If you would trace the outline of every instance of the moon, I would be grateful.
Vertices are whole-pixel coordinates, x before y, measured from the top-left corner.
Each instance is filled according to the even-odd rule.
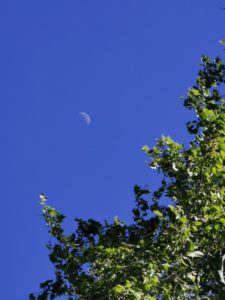
[[[91,121],[91,117],[89,116],[90,115],[85,112],[79,112],[80,115],[83,119],[87,125],[88,127],[90,125]]]

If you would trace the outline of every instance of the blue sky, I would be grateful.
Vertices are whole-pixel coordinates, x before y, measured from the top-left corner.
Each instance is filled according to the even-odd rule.
[[[169,135],[178,142],[187,143],[189,139],[184,124],[193,116],[183,108],[179,97],[185,94],[196,78],[201,55],[206,54],[212,57],[219,55],[224,57],[224,51],[218,40],[225,38],[225,10],[218,8],[225,6],[225,1],[194,0],[150,1],[119,0],[27,1],[16,1],[2,1],[0,5],[0,61],[1,99],[0,122],[1,154],[0,158],[1,202],[0,218],[1,222],[1,298],[6,300],[27,299],[28,292],[38,292],[40,282],[52,277],[53,268],[48,260],[48,252],[45,246],[49,238],[46,227],[42,219],[38,194],[43,191],[47,194],[49,203],[68,216],[66,227],[75,228],[73,219],[77,217],[113,220],[116,215],[129,222],[134,201],[133,184],[155,186],[160,177],[145,165],[147,158],[140,148],[145,144],[152,146],[161,134]],[[88,127],[79,114],[80,110],[89,113],[93,120]]]

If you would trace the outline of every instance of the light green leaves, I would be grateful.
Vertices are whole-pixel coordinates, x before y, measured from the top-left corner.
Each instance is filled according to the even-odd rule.
[[[215,117],[215,112],[212,110],[210,110],[205,108],[201,111],[200,116],[202,119],[210,119]]]
[[[144,151],[147,155],[149,151],[149,147],[146,145],[145,144],[142,148],[143,152]]]
[[[113,296],[117,296],[117,297],[122,294],[125,290],[125,287],[119,284],[115,286],[112,290],[112,292]]]
[[[200,93],[198,89],[194,88],[192,89],[190,89],[189,92],[189,96],[198,96]]]

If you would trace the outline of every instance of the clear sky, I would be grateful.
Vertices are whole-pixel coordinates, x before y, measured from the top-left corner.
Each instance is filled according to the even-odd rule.
[[[134,204],[133,184],[155,186],[159,176],[146,167],[147,156],[140,149],[145,144],[152,146],[161,134],[169,135],[178,142],[187,143],[189,139],[184,125],[191,117],[191,113],[184,109],[179,97],[186,94],[187,90],[194,82],[202,54],[224,56],[224,51],[218,40],[225,38],[225,11],[219,8],[225,6],[225,1],[209,0],[174,0],[168,1],[138,0],[85,0],[46,0],[29,0],[12,1],[0,1],[0,74],[1,90],[0,131],[1,149],[0,161],[1,207],[0,213],[1,227],[1,300],[27,299],[29,292],[38,292],[40,282],[52,277],[53,268],[48,260],[48,252],[45,246],[48,240],[47,229],[41,217],[41,208],[39,204],[39,193],[43,191],[48,195],[48,203],[67,215],[66,228],[74,229],[73,218],[78,217],[112,221],[114,216],[130,222],[130,212]],[[80,111],[87,112],[93,121],[88,127],[80,115]]]

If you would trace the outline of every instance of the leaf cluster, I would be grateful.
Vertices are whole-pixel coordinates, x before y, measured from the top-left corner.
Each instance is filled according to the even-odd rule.
[[[41,284],[42,291],[38,296],[30,295],[31,300],[41,300],[54,299],[58,296],[65,295],[71,300],[75,299],[86,300],[134,299],[138,300],[177,299],[225,299],[224,261],[225,257],[225,125],[225,102],[220,91],[225,82],[225,67],[219,57],[212,61],[204,55],[196,83],[189,91],[187,97],[184,101],[184,106],[196,112],[196,118],[186,124],[188,132],[194,137],[187,148],[168,137],[162,136],[153,148],[144,145],[143,149],[149,157],[149,166],[162,174],[162,181],[158,190],[151,192],[147,187],[134,186],[135,206],[132,212],[134,221],[130,224],[126,224],[116,217],[112,224],[106,223],[102,224],[92,219],[86,221],[76,218],[77,228],[74,233],[68,235],[64,234],[62,221],[64,217],[60,212],[45,204],[43,208],[43,215],[48,226],[50,234],[55,238],[55,242],[48,245],[50,253],[50,259],[55,269],[55,279],[46,281]],[[162,205],[160,199],[170,199],[167,204]]]

